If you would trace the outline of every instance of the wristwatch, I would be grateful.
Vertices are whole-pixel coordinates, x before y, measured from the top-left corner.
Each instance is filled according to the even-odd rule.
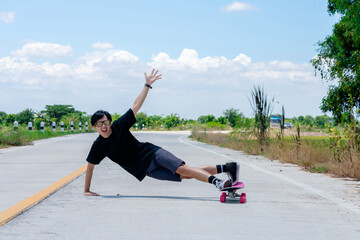
[[[152,89],[152,86],[148,85],[150,84],[145,84],[145,86],[151,89]]]

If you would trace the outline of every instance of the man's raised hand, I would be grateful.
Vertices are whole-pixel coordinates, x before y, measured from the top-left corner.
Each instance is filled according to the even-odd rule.
[[[157,75],[159,70],[154,71],[156,70],[154,69],[153,69],[150,75],[148,75],[144,72],[145,79],[146,83],[147,84],[151,86],[155,81],[162,78],[162,74],[158,75]]]

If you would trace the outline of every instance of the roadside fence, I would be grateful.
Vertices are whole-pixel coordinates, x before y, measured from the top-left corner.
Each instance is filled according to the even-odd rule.
[[[28,131],[33,131],[33,129],[39,130],[42,132],[44,132],[45,128],[45,123],[43,122],[40,123],[40,129],[33,128],[33,123],[29,121],[27,125]],[[51,126],[48,126],[54,131],[52,132],[56,132],[57,126],[58,128],[56,121],[52,122]],[[15,132],[19,129],[19,125],[18,121],[14,121],[13,123],[13,127]],[[65,125],[63,121],[60,124],[60,130],[61,132],[65,132]],[[83,127],[82,129],[83,124],[84,123],[80,122],[78,124],[78,129],[81,133],[83,131]],[[70,127],[70,131],[73,132],[75,131],[74,124],[73,120],[72,122],[71,120]],[[88,132],[89,130],[89,123],[87,122],[85,122],[85,131]]]

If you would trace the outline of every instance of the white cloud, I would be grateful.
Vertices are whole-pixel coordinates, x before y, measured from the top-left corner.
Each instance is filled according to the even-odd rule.
[[[15,12],[0,12],[0,21],[7,23],[12,23],[15,19]]]
[[[32,42],[24,45],[22,48],[12,52],[12,55],[17,57],[30,58],[34,57],[35,58],[49,58],[64,57],[69,56],[72,54],[72,50],[71,46],[67,45],[62,45],[54,43],[36,42]]]
[[[228,59],[224,56],[214,57],[208,56],[203,58],[199,57],[197,51],[190,49],[184,49],[178,58],[171,58],[167,53],[160,53],[152,58],[152,62],[148,63],[149,67],[160,69],[164,74],[164,76],[177,84],[179,88],[186,88],[190,85],[194,89],[209,89],[216,88],[219,92],[232,91],[239,88],[239,91],[252,85],[269,85],[273,87],[277,86],[280,89],[285,89],[284,85],[292,87],[303,84],[321,84],[321,80],[315,77],[313,69],[311,65],[307,63],[296,64],[292,62],[286,61],[252,62],[251,58],[242,53],[232,59]]]
[[[321,91],[321,80],[313,76],[313,68],[307,63],[298,64],[288,61],[253,62],[250,57],[242,53],[231,59],[221,56],[212,56],[200,57],[197,51],[193,49],[184,49],[178,57],[172,58],[166,53],[162,52],[153,57],[151,62],[145,63],[133,54],[124,50],[111,49],[109,50],[98,50],[80,57],[75,61],[67,63],[61,62],[54,63],[47,60],[39,63],[26,58],[22,54],[0,58],[0,83],[3,89],[7,89],[0,97],[0,102],[17,102],[20,106],[19,112],[27,107],[39,110],[47,104],[56,104],[60,103],[73,104],[79,109],[90,113],[101,107],[113,112],[125,111],[132,103],[143,84],[143,71],[150,71],[151,67],[159,68],[164,77],[155,84],[151,96],[141,110],[151,114],[163,114],[178,113],[183,117],[197,117],[203,114],[212,114],[219,115],[224,110],[231,107],[239,108],[247,114],[246,107],[250,110],[247,97],[254,84],[264,86],[270,97],[276,96],[276,100],[293,104],[289,106],[295,113],[300,107],[304,109],[303,115],[313,113],[305,111],[320,103],[325,90]],[[39,96],[37,102],[44,104],[39,107],[28,105],[33,103],[34,95]],[[88,104],[90,100],[101,104],[95,106]],[[307,106],[306,101],[313,104]],[[22,99],[22,106],[18,99]],[[76,103],[83,104],[79,107]]]
[[[232,60],[228,60],[228,59],[222,56],[218,57],[212,57],[208,56],[203,58],[199,58],[197,51],[190,49],[184,49],[180,55],[177,59],[170,59],[169,55],[165,53],[160,53],[156,56],[151,57],[153,61],[148,65],[155,68],[166,68],[170,70],[183,70],[187,69],[192,70],[196,72],[205,72],[211,69],[221,68],[222,67],[231,64],[246,66],[250,64],[251,58],[246,56],[245,54],[241,54]]]
[[[139,61],[139,58],[136,56],[126,51],[122,50],[118,50],[113,52],[106,57],[106,59],[109,63],[116,62],[129,62],[131,63]]]
[[[241,65],[248,66],[251,62],[251,58],[247,56],[246,55],[241,53],[242,54],[240,54],[232,60],[234,61],[232,62],[243,64]]]
[[[312,67],[307,63],[297,64],[287,61],[252,62],[251,58],[242,53],[232,59],[228,59],[223,56],[209,56],[201,58],[196,50],[192,49],[184,49],[181,53],[178,58],[172,58],[167,54],[162,52],[157,55],[152,57],[152,61],[146,64],[150,67],[158,69],[171,75],[187,76],[180,81],[184,82],[193,81],[194,77],[199,82],[206,84],[210,83],[214,85],[226,82],[230,86],[238,86],[239,82],[254,82],[275,81],[280,83],[299,82],[308,82],[314,80],[313,71]],[[100,79],[105,79],[116,80],[117,74],[129,74],[131,71],[133,77],[135,72],[144,68],[145,64],[140,61],[138,57],[127,51],[114,49],[103,51],[95,51],[81,57],[75,62],[67,64],[63,63],[56,63],[52,64],[47,61],[42,63],[36,63],[29,60],[26,56],[38,54],[36,56],[46,56],[50,49],[55,49],[55,53],[49,54],[51,57],[68,54],[69,51],[61,50],[62,46],[53,43],[51,47],[43,48],[30,47],[27,43],[22,49],[15,51],[14,57],[6,57],[0,58],[0,81],[7,81],[20,82],[28,78],[31,74],[31,78],[39,78],[39,81],[34,81],[26,82],[26,84],[32,84],[43,83],[47,81],[46,77],[57,78],[59,82],[65,79],[81,79],[89,81],[96,81]],[[40,44],[35,44],[35,46],[43,46]]]
[[[56,44],[29,43],[25,45],[19,50],[13,52],[13,57],[6,57],[0,58],[0,82],[7,82],[20,83],[34,87],[37,85],[42,86],[48,85],[52,82],[59,83],[65,83],[71,85],[80,83],[85,84],[88,82],[103,81],[115,81],[118,75],[123,76],[132,75],[131,71],[136,70],[136,72],[143,71],[144,65],[140,63],[138,57],[124,50],[117,50],[95,51],[80,57],[77,61],[70,63],[51,63],[47,61],[39,63],[29,60],[31,56],[39,56],[51,58],[68,54],[70,53],[71,47],[63,46]],[[137,68],[141,65],[141,69]]]
[[[41,68],[45,76],[51,76],[60,78],[61,77],[67,76],[71,76],[71,68],[69,65],[61,63],[51,64],[48,62],[44,62],[46,63],[41,64]]]
[[[257,6],[248,3],[240,2],[236,2],[236,1],[228,5],[222,7],[221,9],[225,10],[223,11],[229,11],[227,12],[234,11],[243,11],[256,10],[258,9]]]
[[[92,44],[92,47],[96,49],[113,49],[114,47],[112,44],[108,43],[97,42],[97,43]]]

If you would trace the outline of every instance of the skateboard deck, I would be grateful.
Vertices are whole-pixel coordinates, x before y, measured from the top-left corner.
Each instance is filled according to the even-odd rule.
[[[241,189],[245,187],[244,183],[240,182],[238,182],[230,187],[222,189],[221,191],[223,192],[220,197],[220,202],[226,202],[227,197],[228,198],[235,199],[239,198],[240,203],[245,203],[246,201],[246,193],[242,193],[240,194],[236,192],[239,189]]]

